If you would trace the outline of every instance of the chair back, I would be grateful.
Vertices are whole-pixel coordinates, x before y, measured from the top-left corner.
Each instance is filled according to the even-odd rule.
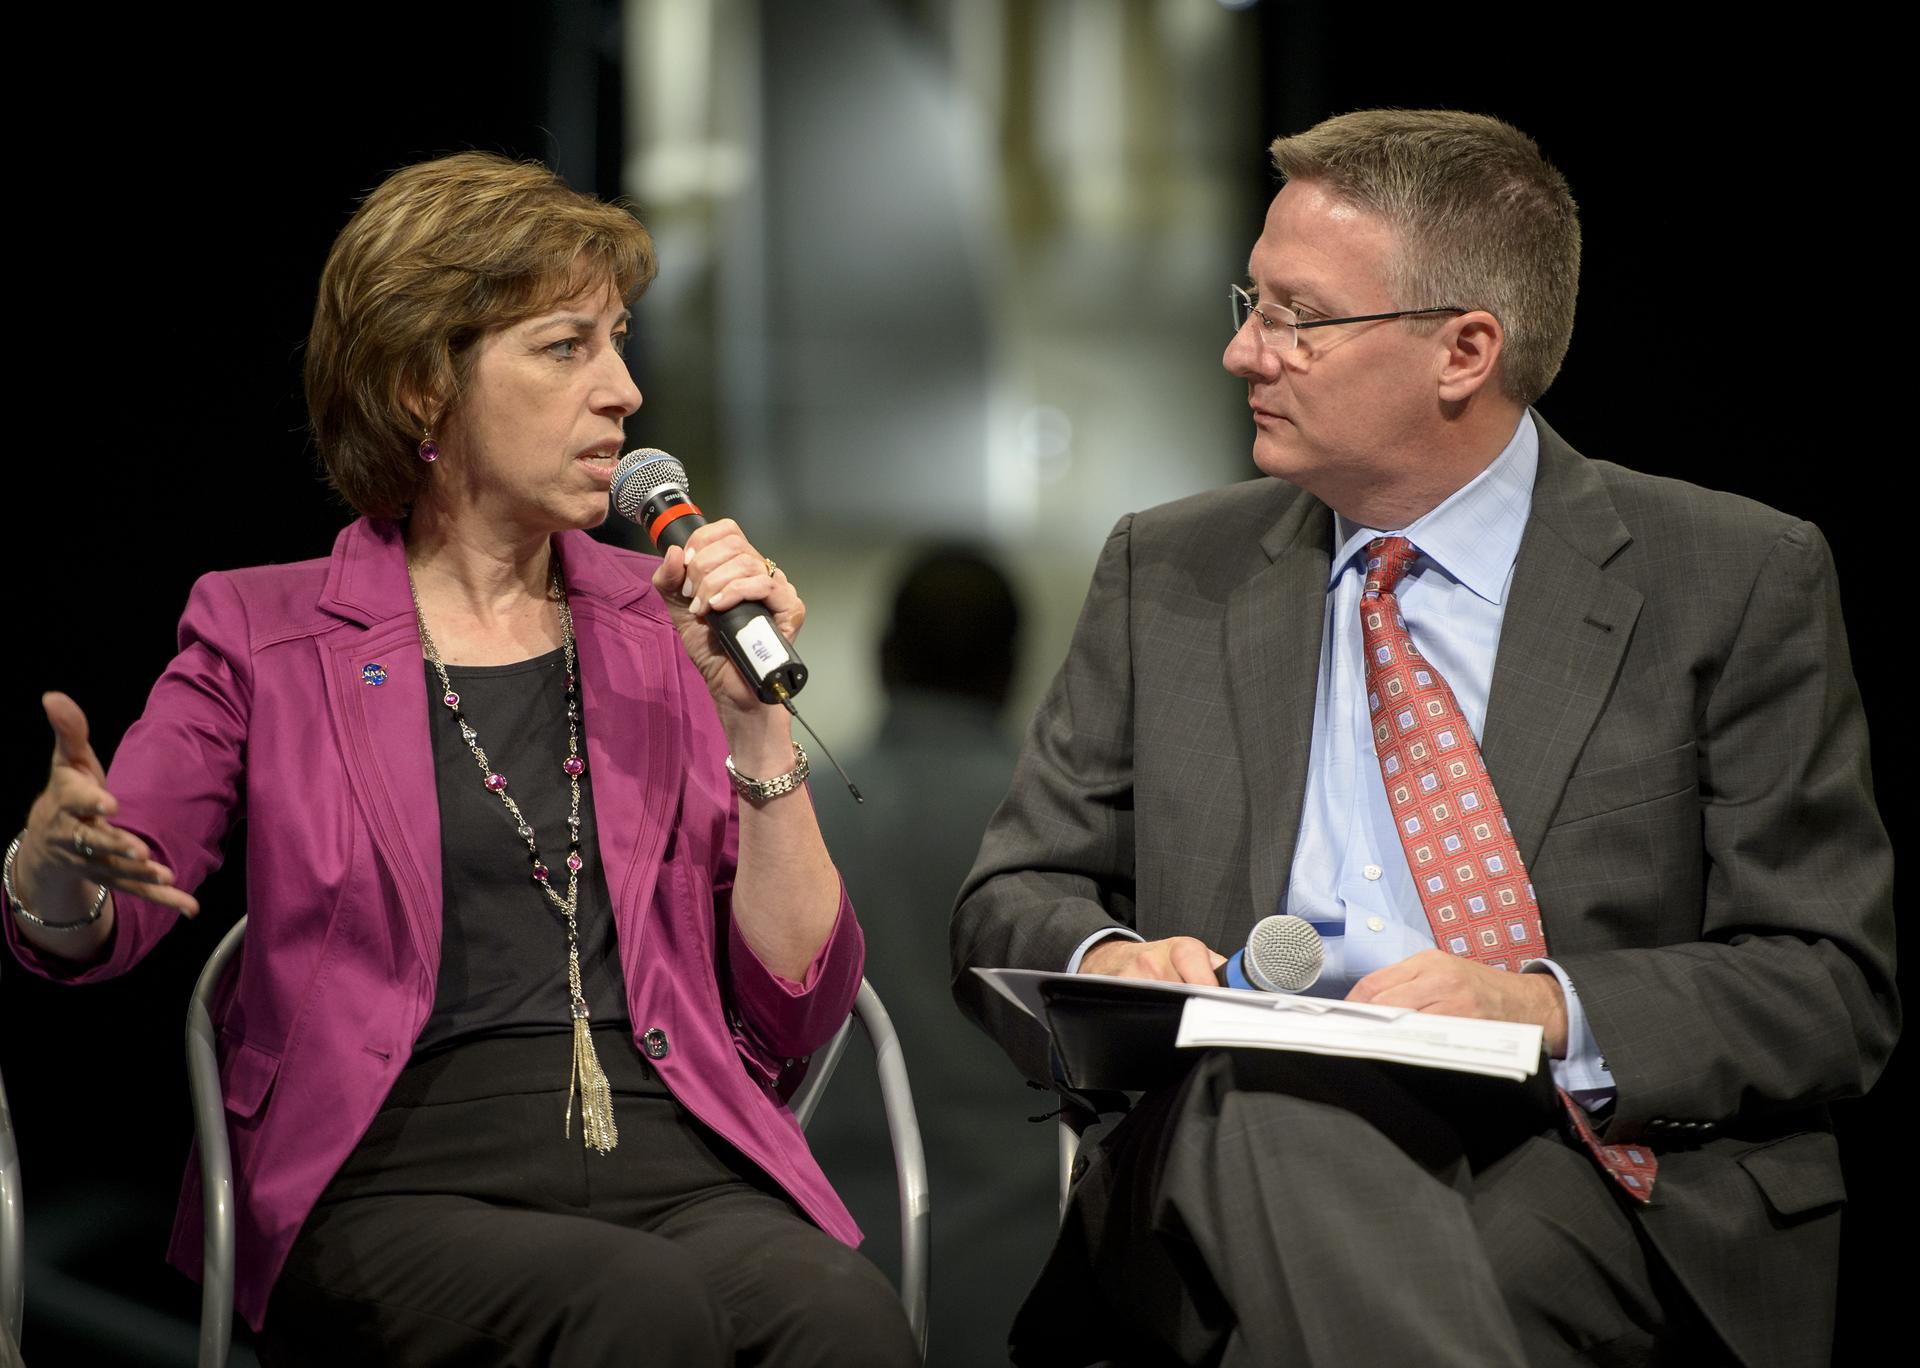
[[[930,1197],[924,1148],[898,1035],[876,990],[863,978],[851,1016],[827,1045],[813,1055],[808,1073],[788,1103],[803,1129],[809,1125],[826,1087],[844,1055],[854,1022],[858,1022],[873,1046],[883,1108],[894,1157],[898,1198],[902,1260],[900,1295],[923,1360],[927,1348],[931,1226]]]
[[[24,1313],[24,1217],[21,1197],[19,1156],[4,1086],[0,1081],[0,1349],[12,1359],[19,1341]]]
[[[223,975],[242,944],[247,920],[243,915],[223,937],[199,974],[189,1003],[185,1032],[188,1074],[203,1193],[203,1246],[202,1301],[198,1358],[199,1368],[225,1368],[230,1353],[233,1314],[234,1214],[230,1150],[211,1011],[213,999]]]
[[[4,1087],[0,1082],[0,1334],[4,1334],[6,1346],[17,1345],[21,1334],[24,1308],[24,1244],[19,1157]]]

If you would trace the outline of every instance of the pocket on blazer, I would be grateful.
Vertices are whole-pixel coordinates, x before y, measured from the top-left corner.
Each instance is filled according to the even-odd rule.
[[[1577,771],[1569,780],[1550,829],[1682,794],[1697,792],[1699,782],[1695,744],[1691,741],[1652,755],[1587,771]]]
[[[221,1064],[222,1096],[226,1111],[243,1120],[252,1118],[258,1113],[270,1091],[280,1063],[280,1056],[236,1037],[228,1037]]]
[[[1815,1131],[1789,1135],[1736,1157],[1736,1161],[1752,1179],[1773,1211],[1782,1217],[1795,1217],[1843,1203],[1847,1199],[1836,1140],[1830,1133]]]

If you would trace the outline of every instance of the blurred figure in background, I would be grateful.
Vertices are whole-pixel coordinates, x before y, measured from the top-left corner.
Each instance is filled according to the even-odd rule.
[[[876,743],[848,766],[870,801],[820,803],[819,818],[830,851],[863,915],[868,973],[899,1031],[925,1140],[935,1212],[929,1364],[958,1368],[1007,1363],[1007,1329],[1057,1230],[1053,1127],[1030,1123],[1048,1099],[1022,1086],[991,1042],[964,1022],[951,998],[946,928],[953,898],[975,855],[980,835],[1007,789],[1018,749],[999,722],[1014,675],[1020,611],[1006,576],[971,549],[943,546],[920,555],[901,578],[879,653],[888,706]],[[899,1252],[896,1183],[876,1078],[871,1068],[849,1066],[838,1072],[808,1133],[814,1153],[868,1236],[862,1250],[898,1280]]]

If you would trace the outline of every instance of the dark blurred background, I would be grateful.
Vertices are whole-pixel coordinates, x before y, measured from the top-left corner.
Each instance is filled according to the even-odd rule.
[[[1573,352],[1540,408],[1586,454],[1741,492],[1819,522],[1836,548],[1889,826],[1905,829],[1890,787],[1893,689],[1868,593],[1898,576],[1887,508],[1911,488],[1878,413],[1890,397],[1868,320],[1904,317],[1878,225],[1888,214],[1887,35],[1836,18],[1689,20],[1675,7],[1453,11],[1303,0],[557,0],[543,5],[261,7],[112,17],[83,6],[14,17],[13,125],[14,450],[4,516],[8,596],[1,806],[11,833],[46,776],[42,689],[73,693],[107,755],[167,660],[189,584],[205,570],[324,555],[347,515],[319,480],[304,430],[299,354],[325,249],[363,194],[399,164],[468,147],[548,160],[582,189],[630,196],[660,240],[663,275],[640,309],[633,367],[647,399],[629,438],[681,454],[706,505],[738,514],[808,593],[809,714],[838,750],[872,737],[883,705],[873,648],[894,574],[922,537],[974,535],[1011,568],[1026,610],[1012,729],[1058,663],[1102,533],[1120,513],[1251,474],[1240,386],[1220,370],[1227,282],[1240,278],[1273,186],[1263,150],[1270,137],[1353,107],[1448,105],[1499,114],[1532,133],[1570,179],[1585,220],[1585,278]],[[179,1040],[193,972],[242,907],[232,863],[201,890],[204,907],[128,979],[65,991],[0,965],[0,1061],[23,1156],[30,1263],[24,1353],[32,1365],[191,1363],[197,1290],[161,1263],[190,1129]],[[1851,1185],[1839,1358],[1891,1325],[1896,1175],[1889,1131],[1907,1071],[1898,1057],[1874,1098],[1836,1108]],[[943,938],[946,907],[897,908]]]

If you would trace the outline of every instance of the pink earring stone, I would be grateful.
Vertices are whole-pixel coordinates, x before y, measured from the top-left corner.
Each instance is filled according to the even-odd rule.
[[[436,442],[431,437],[423,439],[419,445],[418,454],[420,460],[430,464],[439,458],[439,450]]]

